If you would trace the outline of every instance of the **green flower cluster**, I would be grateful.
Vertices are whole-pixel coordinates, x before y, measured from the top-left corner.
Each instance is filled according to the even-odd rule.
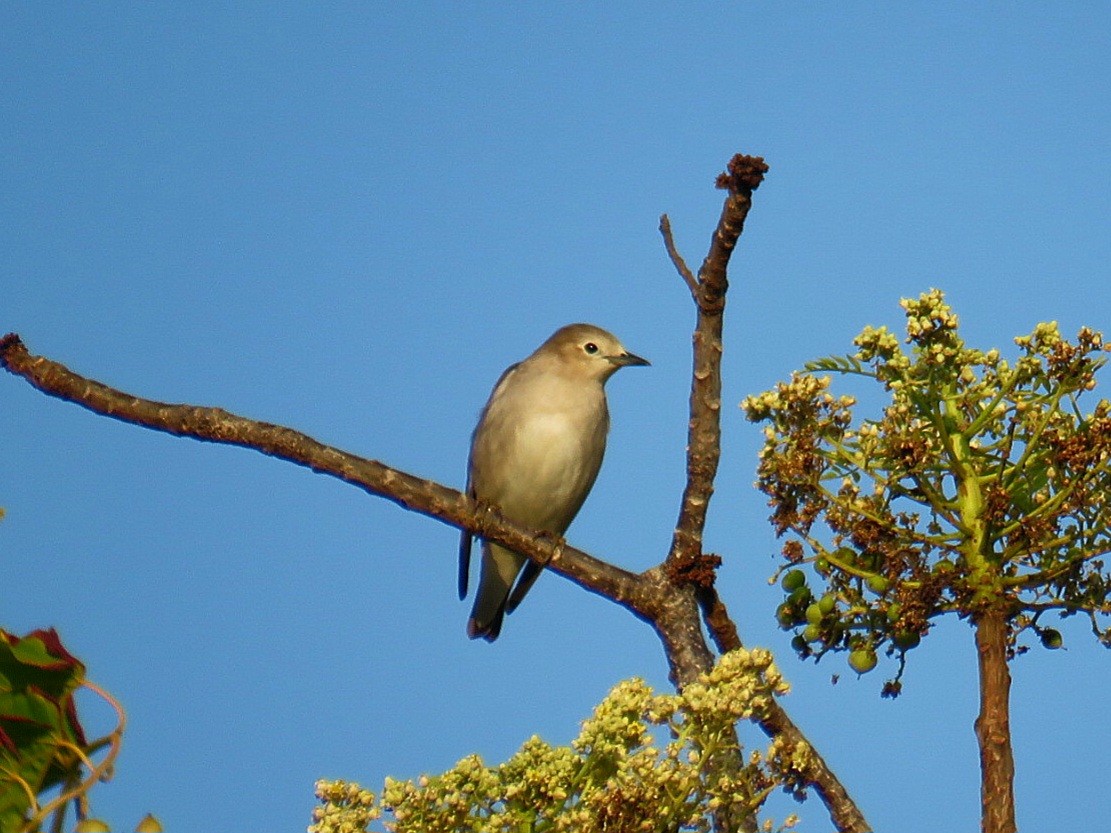
[[[861,673],[873,668],[881,645],[900,658],[928,632],[931,618],[949,611],[972,617],[989,605],[1006,612],[1011,650],[1021,651],[1014,637],[1031,628],[1049,648],[1060,646],[1060,633],[1038,623],[1044,613],[1087,614],[1099,639],[1111,645],[1111,628],[1100,627],[1099,617],[1111,614],[1111,581],[1102,559],[1111,549],[1111,407],[1105,399],[1086,412],[1080,399],[1093,388],[1107,350],[1099,333],[1084,327],[1073,343],[1062,337],[1055,322],[1039,324],[1031,334],[1015,339],[1021,355],[1011,364],[997,350],[983,351],[966,346],[958,333],[959,320],[936,289],[915,298],[901,300],[907,318],[905,343],[883,327],[866,327],[854,341],[857,353],[814,362],[771,391],[749,397],[741,404],[750,420],[766,424],[756,483],[769,497],[775,531],[784,538],[783,588],[788,594],[776,613],[782,627],[797,630],[794,646],[802,656],[819,656],[832,649],[849,651],[851,667]],[[877,419],[856,419],[854,397],[831,394],[829,372],[878,380],[891,399]],[[812,565],[819,586],[800,568],[804,562]]]
[[[480,833],[585,833],[589,831],[709,831],[713,814],[725,813],[737,818],[755,817],[769,794],[778,787],[796,791],[808,751],[773,742],[765,752],[752,751],[741,765],[735,722],[763,714],[774,696],[788,689],[767,651],[742,649],[726,654],[712,671],[677,695],[656,694],[642,679],[621,681],[594,711],[570,746],[554,747],[534,735],[505,764],[489,768],[476,756],[468,756],[447,772],[410,781],[387,780],[380,800],[354,784],[321,781],[316,790],[321,802],[308,833],[364,833],[379,816],[390,833],[472,832]],[[794,815],[782,823],[781,831],[795,826]],[[769,832],[775,825],[768,819],[762,827]]]

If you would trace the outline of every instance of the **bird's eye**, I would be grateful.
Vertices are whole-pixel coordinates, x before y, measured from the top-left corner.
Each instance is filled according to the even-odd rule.
[[[599,349],[595,343],[591,342],[587,342],[583,347],[584,351],[588,354],[592,355],[597,353]]]

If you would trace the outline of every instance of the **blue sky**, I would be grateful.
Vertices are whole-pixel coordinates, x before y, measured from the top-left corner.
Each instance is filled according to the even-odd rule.
[[[795,660],[772,616],[779,594],[766,584],[776,550],[762,497],[751,487],[760,435],[735,405],[815,357],[844,351],[864,324],[900,326],[899,297],[945,289],[972,344],[1005,347],[1041,319],[1111,330],[1107,265],[1111,258],[1111,10],[1101,4],[838,3],[317,4],[6,4],[0,18],[0,331],[19,331],[31,349],[112,385],[150,398],[221,406],[461,487],[470,429],[498,374],[563,324],[584,319],[611,329],[654,367],[620,374],[609,385],[614,427],[602,476],[567,538],[578,547],[637,570],[666,554],[683,479],[692,306],[658,239],[657,217],[667,211],[688,261],[700,263],[721,204],[712,179],[735,151],[765,156],[771,167],[734,260],[726,328],[724,454],[705,545],[725,558],[719,584],[747,643],[771,646],[795,689],[785,703],[880,830],[974,829],[978,819],[975,660],[969,627],[947,621],[913,653],[901,699],[880,700],[881,671],[857,680],[835,656],[816,667]],[[346,777],[378,789],[383,778],[440,771],[472,751],[499,762],[532,733],[563,743],[616,680],[637,674],[665,687],[665,661],[655,636],[625,611],[546,575],[492,646],[465,639],[466,604],[455,598],[455,530],[260,454],[170,438],[107,420],[3,378],[0,383],[1,624],[16,631],[52,625],[129,710],[130,730],[115,780],[98,791],[94,808],[123,831],[152,810],[173,830],[300,830],[308,823],[316,777]],[[1108,657],[1077,622],[1066,622],[1066,652],[1033,651],[1013,664],[1019,827],[1034,830],[1094,828],[1111,819],[1106,783]],[[829,829],[822,807],[803,805],[805,830]]]

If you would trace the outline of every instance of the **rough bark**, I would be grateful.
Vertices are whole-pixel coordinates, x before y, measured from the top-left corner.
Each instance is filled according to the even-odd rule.
[[[1007,623],[1003,610],[989,609],[978,616],[975,622],[975,635],[978,658],[980,689],[980,711],[975,723],[975,731],[979,744],[981,771],[982,833],[1016,833],[1013,785],[1014,766],[1009,719],[1009,695],[1011,679],[1007,657]]]
[[[723,352],[722,331],[728,281],[728,265],[752,204],[753,191],[758,188],[768,167],[762,158],[736,155],[729,162],[728,171],[718,176],[717,185],[728,193],[706,257],[695,280],[675,247],[666,215],[662,217],[660,227],[670,257],[690,289],[697,308],[697,319],[693,337],[693,367],[689,409],[687,460],[687,477],[678,520],[668,558],[673,561],[690,561],[702,555],[702,537],[720,456],[721,364]]]

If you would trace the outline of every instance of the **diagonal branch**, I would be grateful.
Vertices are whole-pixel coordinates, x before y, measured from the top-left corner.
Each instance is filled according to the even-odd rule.
[[[779,703],[773,697],[765,713],[755,718],[757,725],[770,738],[779,738],[786,748],[802,751],[798,765],[801,778],[812,786],[829,811],[838,831],[849,833],[865,833],[871,829],[866,820],[832,770]],[[714,587],[698,587],[697,595],[703,617],[718,649],[721,654],[744,646],[735,626]]]
[[[664,240],[666,250],[674,266],[686,283],[692,294],[697,303],[699,289],[698,281],[681,255],[678,251],[674,240],[668,214],[661,215],[659,229]]]
[[[491,508],[456,490],[324,444],[301,432],[282,426],[252,420],[218,408],[162,403],[137,397],[76,374],[58,362],[30,354],[17,334],[10,334],[0,339],[0,365],[45,393],[121,421],[178,436],[253,449],[336,478],[409,509],[472,532],[535,560],[592,592],[615,601],[642,618],[651,618],[654,608],[650,583],[640,576],[593,557],[562,542],[506,520]]]

